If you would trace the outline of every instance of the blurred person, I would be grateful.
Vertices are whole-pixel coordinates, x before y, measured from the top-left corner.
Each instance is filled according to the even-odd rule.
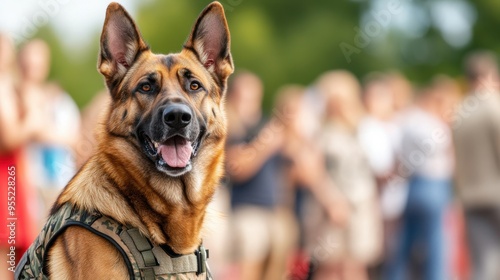
[[[366,154],[370,165],[377,179],[379,186],[385,186],[389,178],[395,170],[396,164],[396,156],[400,149],[401,133],[395,121],[395,100],[393,91],[385,75],[377,73],[369,75],[365,84],[363,95],[363,103],[366,109],[366,114],[360,122],[358,131],[360,142]]]
[[[280,89],[277,95],[274,109],[284,127],[285,142],[281,151],[286,198],[284,200],[289,209],[293,209],[299,226],[298,247],[292,260],[290,275],[293,279],[305,279],[310,275],[314,274],[317,260],[314,255],[307,253],[306,242],[307,225],[311,219],[318,218],[324,220],[326,215],[326,220],[339,225],[345,224],[348,217],[348,206],[344,196],[338,190],[328,177],[325,164],[325,159],[321,149],[318,145],[317,140],[321,122],[320,115],[315,112],[316,107],[311,104],[321,98],[316,95],[306,95],[306,91],[302,86],[290,85]],[[317,217],[310,217],[310,207],[322,210]]]
[[[465,71],[470,89],[455,118],[453,133],[456,157],[456,171],[455,175],[456,189],[465,211],[467,236],[472,262],[472,272],[471,279],[478,280],[500,279],[500,206],[500,102],[498,68],[496,55],[490,52],[481,51],[470,54],[465,60]]]
[[[307,189],[307,183],[301,177],[313,174],[307,172],[303,167],[317,166],[315,158],[306,165],[301,165],[308,159],[306,155],[319,155],[309,139],[314,130],[315,123],[310,114],[306,112],[304,96],[305,90],[303,87],[296,85],[288,85],[279,89],[276,97],[273,111],[278,115],[284,129],[285,140],[280,153],[283,167],[283,178],[285,190],[285,197],[284,201],[288,209],[293,209],[295,220],[297,224],[298,234],[291,261],[287,278],[298,279],[306,279],[310,268],[310,261],[305,251],[305,242],[304,238],[305,226],[304,207],[305,201],[310,195]],[[321,160],[318,156],[317,160]]]
[[[372,171],[377,181],[381,209],[384,225],[384,255],[388,257],[394,249],[394,239],[400,217],[406,201],[406,185],[404,180],[393,180],[396,173],[397,159],[400,151],[401,139],[401,131],[396,119],[400,104],[396,105],[396,95],[393,83],[393,78],[386,74],[378,73],[371,73],[365,79],[363,93],[363,103],[366,109],[366,114],[361,121],[359,125],[359,138],[361,146],[365,152]],[[371,268],[371,274],[382,274],[383,263],[380,263]]]
[[[213,279],[229,280],[234,278],[233,276],[235,272],[232,265],[231,258],[231,224],[229,219],[231,214],[230,195],[228,188],[225,183],[222,183],[216,190],[212,200],[208,205],[206,218],[208,222],[206,227],[204,230],[204,237],[203,241],[205,248],[216,248],[210,250],[210,258],[207,260],[208,262]]]
[[[468,279],[470,274],[470,267],[468,257],[469,254],[466,242],[465,217],[462,205],[455,197],[451,197],[450,204],[445,215],[445,231],[447,248],[448,264],[449,272],[448,276],[453,279]],[[438,92],[444,92],[441,103],[441,110],[442,120],[452,127],[453,121],[455,117],[455,112],[461,101],[463,94],[462,86],[456,81],[444,75],[437,75],[433,81],[433,88]],[[454,150],[453,148],[451,155],[453,162],[453,169],[455,173],[456,159]]]
[[[393,111],[391,121],[391,127],[389,133],[393,149],[399,159],[401,152],[402,131],[405,125],[407,116],[411,109],[414,102],[414,97],[413,86],[404,75],[396,71],[392,71],[384,75],[384,79],[393,97]],[[395,168],[382,191],[381,198],[382,211],[386,222],[387,233],[386,237],[392,239],[390,236],[400,225],[401,216],[405,206],[408,189],[408,185],[407,178]],[[391,244],[385,244],[389,245],[388,250],[392,251]],[[394,164],[399,165],[398,158]]]
[[[445,223],[446,214],[450,208],[452,179],[454,165],[453,150],[451,138],[450,120],[446,114],[455,104],[458,88],[450,78],[437,78],[430,88],[425,89],[419,97],[414,107],[407,114],[403,128],[402,149],[399,169],[408,180],[408,195],[402,219],[402,225],[397,242],[396,250],[388,264],[387,279],[410,279],[408,270],[415,252],[422,254],[423,268],[419,273],[422,279],[435,280],[443,280],[450,279],[450,260]]]
[[[0,92],[2,101],[0,104],[1,123],[0,140],[1,152],[9,151],[18,147],[20,143],[24,142],[32,137],[40,126],[39,119],[39,115],[32,111],[29,112],[25,105],[26,98],[24,98],[18,94],[18,85],[17,83],[18,77],[15,65],[15,49],[14,44],[8,35],[0,34]]]
[[[23,167],[23,157],[25,144],[36,135],[41,128],[38,121],[40,116],[36,111],[27,111],[24,101],[18,93],[16,87],[15,54],[14,44],[8,36],[0,33],[0,180],[1,184],[0,201],[0,217],[2,221],[9,221],[8,218],[15,218],[15,230],[12,235],[9,227],[5,225],[0,228],[0,279],[13,279],[13,268],[17,263],[24,252],[35,238],[37,233],[35,214],[37,201],[27,181],[26,171]],[[6,206],[12,205],[14,201],[15,212],[12,217]]]
[[[263,86],[261,80],[254,74],[246,72],[235,76],[229,85],[227,97],[228,134],[227,145],[227,172],[229,177],[231,190],[232,224],[235,241],[234,245],[241,272],[241,279],[247,280],[256,279],[279,279],[285,275],[287,254],[294,241],[294,235],[293,219],[290,213],[282,208],[280,204],[283,183],[280,175],[280,161],[279,154],[284,142],[283,128],[275,118],[266,122],[262,116],[261,105],[263,94]]]
[[[26,43],[20,51],[18,60],[20,71],[20,94],[26,102],[26,111],[38,111],[40,115],[39,121],[43,127],[27,149],[28,165],[32,185],[37,188],[42,198],[43,208],[40,212],[40,221],[42,221],[50,206],[60,191],[76,172],[73,150],[79,137],[80,127],[80,117],[78,108],[70,96],[56,83],[48,83],[47,80],[50,68],[50,50],[48,45],[39,38]]]
[[[314,279],[368,279],[367,267],[379,259],[382,246],[382,227],[377,200],[376,182],[365,154],[359,142],[358,135],[359,124],[364,114],[360,98],[360,86],[357,80],[351,73],[341,70],[324,73],[317,81],[316,87],[325,100],[326,106],[326,122],[321,132],[320,144],[326,157],[326,163],[328,178],[334,183],[330,187],[335,187],[347,200],[349,217],[344,223],[336,224],[324,219],[318,224],[310,228],[309,246],[318,260],[318,265],[314,274]]]
[[[391,91],[393,95],[393,101],[394,110],[396,114],[401,114],[405,112],[413,103],[413,89],[411,83],[400,73],[396,71],[393,71],[386,74],[386,80]]]

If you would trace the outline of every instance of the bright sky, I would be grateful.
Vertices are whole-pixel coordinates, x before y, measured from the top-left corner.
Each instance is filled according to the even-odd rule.
[[[68,47],[77,49],[86,47],[92,35],[100,31],[104,20],[105,12],[107,5],[113,1],[93,0],[87,0],[83,1],[75,0],[32,0],[12,1],[2,0],[0,3],[0,31],[9,33],[15,39],[16,43],[20,43],[34,33],[40,28],[47,25],[53,26],[58,34],[64,38],[63,43]],[[118,0],[133,16],[137,10],[138,6],[149,1],[125,0]]]
[[[463,47],[472,39],[472,27],[477,17],[475,9],[466,1],[462,0],[435,0],[430,2],[430,15],[425,12],[422,7],[409,0],[376,0],[371,2],[372,6],[371,13],[379,13],[385,11],[392,4],[396,4],[399,8],[396,14],[392,15],[388,25],[394,28],[402,31],[411,38],[423,37],[432,23],[440,31],[447,43],[455,47]],[[364,20],[372,20],[372,16]]]

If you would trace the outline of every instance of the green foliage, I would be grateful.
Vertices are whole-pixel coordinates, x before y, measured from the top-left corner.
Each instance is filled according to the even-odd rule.
[[[370,1],[340,1],[322,0],[310,1],[220,0],[225,7],[232,36],[232,51],[237,71],[243,69],[255,72],[262,77],[265,85],[265,108],[269,109],[272,104],[273,96],[278,88],[288,83],[310,84],[325,70],[345,68],[362,77],[372,71],[399,69],[416,83],[425,83],[436,73],[444,73],[454,76],[460,75],[463,55],[472,49],[485,48],[500,51],[500,38],[492,35],[491,30],[500,24],[500,2],[489,0],[469,1],[478,14],[472,42],[460,50],[448,45],[437,30],[432,25],[424,35],[418,38],[409,38],[406,34],[393,30],[373,39],[366,47],[358,48],[359,52],[352,55],[350,64],[339,47],[342,42],[355,46],[356,28],[361,27],[361,18],[369,7]],[[210,1],[188,0],[181,1],[165,0],[152,0],[141,6],[136,19],[145,39],[156,53],[176,52],[180,50],[198,14]],[[75,99],[80,106],[84,106],[96,92],[104,87],[103,81],[96,69],[99,33],[89,40],[93,41],[92,48],[79,53],[63,49],[59,41],[65,38],[57,38],[49,29],[42,29],[38,35],[50,42],[53,52],[53,64],[51,78],[60,82]],[[422,0],[412,2],[421,5],[429,14],[428,1]]]

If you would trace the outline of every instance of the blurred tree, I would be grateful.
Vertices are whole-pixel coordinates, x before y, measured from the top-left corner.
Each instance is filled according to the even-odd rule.
[[[337,47],[340,41],[352,39],[352,30],[345,26],[355,26],[361,10],[358,4],[346,1],[323,1],[307,2],[295,0],[286,2],[286,6],[279,2],[273,1],[223,0],[232,36],[232,51],[237,70],[242,69],[253,71],[263,78],[266,88],[265,106],[268,110],[272,104],[273,94],[280,86],[289,83],[300,83],[307,84],[314,80],[320,73],[328,69],[348,66],[344,57]],[[165,52],[180,50],[181,43],[185,40],[198,13],[209,1],[154,1],[142,8],[138,15],[138,22],[145,38],[156,51]],[[359,72],[366,69],[361,68],[352,71]]]
[[[500,25],[500,1],[490,0],[475,0],[470,3],[474,5],[478,15],[477,20],[473,28],[473,37],[471,43],[467,48],[466,51],[477,49],[490,49],[496,53],[500,53],[500,37],[493,34],[497,34],[494,30]]]
[[[324,70],[345,68],[362,77],[371,71],[382,71],[392,69],[399,69],[417,83],[424,83],[437,73],[446,73],[453,76],[462,75],[462,57],[471,49],[484,48],[500,51],[500,38],[492,35],[492,30],[500,24],[500,2],[491,0],[462,0],[477,16],[472,29],[473,33],[471,41],[460,47],[449,45],[432,16],[435,3],[450,0],[422,0],[406,1],[364,0],[338,1],[324,0],[308,1],[220,0],[225,8],[232,36],[232,50],[237,70],[246,69],[261,75],[266,87],[265,108],[269,111],[275,91],[283,85],[289,83],[311,84]],[[180,50],[199,12],[208,4],[210,0],[197,1],[151,0],[143,4],[135,17],[145,39],[152,46],[153,51],[161,53],[176,52]],[[88,39],[94,42],[91,49],[77,53],[62,48],[61,41],[47,28],[42,28],[38,35],[48,41],[53,49],[53,63],[51,78],[60,81],[63,86],[75,99],[80,106],[84,105],[104,84],[96,69],[99,33]],[[417,36],[401,29],[381,25],[381,30],[367,29],[374,19],[373,12],[384,10],[392,2],[407,5],[412,9],[409,13],[396,15],[400,19],[406,17],[410,25],[421,26],[421,31]],[[347,58],[340,44],[353,46],[356,51]],[[376,33],[362,47],[358,44],[366,32]]]

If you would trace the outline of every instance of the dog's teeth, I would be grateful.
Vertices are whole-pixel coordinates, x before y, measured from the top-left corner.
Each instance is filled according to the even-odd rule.
[[[198,151],[197,152],[199,143],[197,142],[193,144],[192,147],[192,155],[195,156],[196,156]]]

